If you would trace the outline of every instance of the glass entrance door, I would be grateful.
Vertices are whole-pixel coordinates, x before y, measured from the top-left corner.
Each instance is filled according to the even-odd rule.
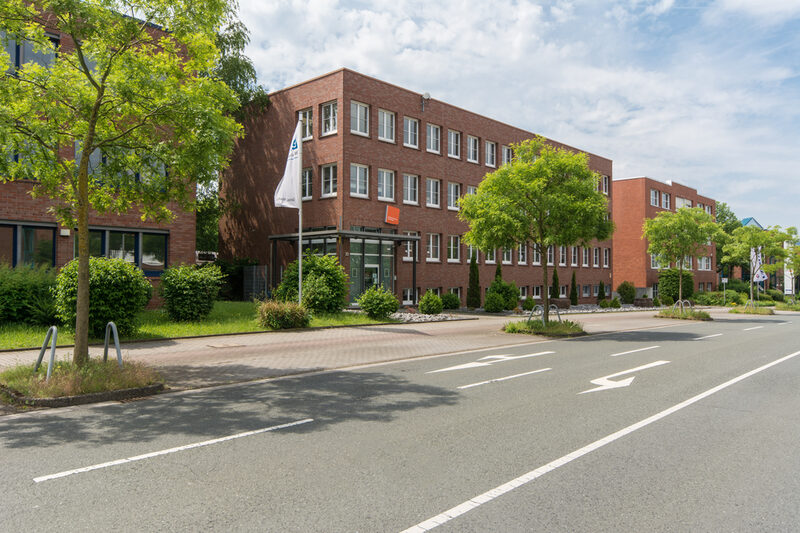
[[[362,292],[367,290],[372,287],[379,285],[379,265],[365,265],[364,269],[364,273],[363,288]]]
[[[354,302],[364,291],[371,287],[381,285],[389,291],[393,291],[393,281],[394,247],[391,242],[385,241],[381,245],[378,240],[368,239],[350,239],[350,301]]]

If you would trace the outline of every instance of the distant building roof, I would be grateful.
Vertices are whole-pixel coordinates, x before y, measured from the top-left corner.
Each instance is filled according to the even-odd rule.
[[[753,217],[748,217],[741,220],[742,227],[743,226],[755,226],[759,228],[760,229],[764,229],[762,225]]]

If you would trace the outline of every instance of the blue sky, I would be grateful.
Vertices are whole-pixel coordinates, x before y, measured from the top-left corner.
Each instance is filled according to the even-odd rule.
[[[259,73],[260,81],[272,91],[344,66],[473,111],[612,159],[616,178],[643,175],[663,180],[670,179],[697,188],[700,193],[728,203],[739,217],[754,216],[764,225],[800,226],[800,0],[656,0],[452,1],[382,0],[360,1],[312,0],[240,0],[240,16],[252,33],[248,52]]]

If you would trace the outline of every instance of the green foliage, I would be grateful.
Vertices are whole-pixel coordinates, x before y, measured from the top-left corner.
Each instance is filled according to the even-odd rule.
[[[372,286],[361,294],[357,301],[360,307],[370,318],[377,319],[386,319],[399,308],[399,303],[396,297],[390,292],[382,287],[376,286]]]
[[[488,292],[486,298],[484,306],[484,311],[491,313],[498,313],[504,310],[505,306],[505,300],[500,292]]]
[[[502,261],[497,261],[495,275],[495,280],[502,280]]]
[[[580,323],[565,320],[560,322],[556,321],[549,322],[545,325],[539,320],[528,320],[508,323],[504,327],[504,332],[509,333],[536,334],[557,337],[562,336],[566,337],[579,336],[585,333]]]
[[[721,232],[716,241],[716,259],[717,263],[716,268],[724,274],[730,276],[733,266],[746,266],[744,264],[733,262],[725,262],[723,248],[724,244],[730,241],[733,231],[741,226],[741,222],[729,206],[724,202],[716,202],[715,215],[715,220],[720,228]]]
[[[515,283],[516,282],[505,282],[500,279],[495,279],[490,286],[488,290],[487,299],[489,294],[496,293],[502,297],[503,303],[503,309],[508,310],[512,310],[517,307],[519,300],[519,291]]]
[[[253,107],[255,111],[262,111],[268,107],[269,99],[267,92],[263,86],[257,83],[257,72],[251,60],[244,54],[245,48],[250,41],[248,28],[237,18],[234,9],[236,4],[232,4],[228,11],[224,26],[217,33],[216,44],[220,52],[220,58],[212,72],[212,77],[222,81],[235,92],[239,105],[233,115],[239,120],[243,120],[249,107]]]
[[[751,253],[751,249],[760,249],[764,258],[776,258],[775,264],[762,264],[762,270],[767,274],[775,273],[782,263],[787,254],[783,246],[783,242],[791,237],[777,226],[763,229],[753,226],[744,226],[733,230],[730,240],[723,246],[724,258],[725,263],[742,264],[748,266],[751,276],[749,295],[753,296],[753,279],[755,267]]]
[[[661,309],[656,316],[666,318],[689,320],[709,321],[712,320],[710,316],[707,312],[688,309],[682,311],[679,309],[665,308],[667,309]]]
[[[208,316],[214,307],[214,303],[217,298],[223,277],[222,271],[218,266],[210,265],[203,267],[198,267],[191,265],[182,265],[168,268],[162,273],[159,291],[164,300],[164,307],[170,319],[177,321],[189,321],[200,320]]]
[[[609,307],[614,308],[621,308],[621,304],[618,298],[616,297],[614,297],[609,303]]]
[[[737,292],[745,293],[749,293],[749,283],[738,279],[729,279],[729,281],[726,285],[726,290],[734,290]]]
[[[0,264],[0,323],[23,323],[48,326],[56,324],[55,311],[51,291],[55,284],[55,272],[51,269],[43,267],[34,268],[26,266],[12,268],[4,264]]]
[[[522,307],[523,305],[523,310],[527,311],[531,311],[535,306],[536,305],[536,301],[533,297],[529,297],[522,301],[523,302]]]
[[[219,237],[219,220],[221,215],[220,200],[216,186],[213,186],[208,189],[198,188],[196,203],[196,249],[200,251],[218,251]]]
[[[635,299],[636,291],[635,287],[633,283],[629,281],[624,281],[617,287],[617,291],[623,304],[633,304]]]
[[[347,275],[336,257],[331,255],[315,255],[308,252],[303,259],[303,269],[304,293],[308,277],[313,279],[309,287],[314,293],[308,300],[309,310],[313,312],[334,313],[340,311],[345,307],[347,300]],[[274,299],[284,301],[298,301],[298,282],[299,270],[297,260],[287,266],[280,284],[275,290]],[[304,305],[306,300],[304,296]]]
[[[782,291],[775,289],[768,289],[767,288],[766,293],[773,301],[778,302],[784,302],[784,295]]]
[[[739,314],[768,315],[773,315],[775,314],[773,309],[769,307],[749,307],[746,309],[741,306],[732,308],[728,313]]]
[[[550,298],[555,299],[559,298],[560,292],[560,283],[558,274],[557,269],[553,269],[552,282],[550,289]]]
[[[671,297],[667,295],[663,295],[660,297],[661,305],[666,306],[672,306],[675,302],[675,300]]]
[[[778,303],[775,308],[776,310],[793,311],[800,311],[800,304],[780,303]]]
[[[96,338],[103,338],[107,322],[114,321],[120,335],[131,335],[136,329],[136,315],[144,309],[152,294],[152,287],[140,269],[122,259],[113,259],[101,257],[91,257],[89,265],[89,334]],[[74,327],[76,316],[76,304],[78,288],[78,260],[74,259],[62,268],[56,279],[54,293],[58,317],[67,327]]]
[[[235,258],[230,260],[222,259],[218,259],[213,263],[220,268],[224,276],[224,280],[219,293],[220,299],[242,301],[244,290],[244,268],[258,265],[258,260],[247,258]]]
[[[445,293],[442,297],[443,309],[448,310],[452,310],[459,309],[461,305],[461,302],[458,296],[454,293]]]
[[[610,304],[609,300],[605,299],[603,299],[598,302],[599,307],[604,309],[609,308]]]
[[[671,268],[659,271],[659,292],[663,302],[668,296],[674,303],[679,297],[679,281],[680,273],[678,269]],[[683,299],[691,299],[694,291],[693,273],[686,271],[682,275],[682,295]]]
[[[747,297],[745,293],[740,293],[733,290],[728,290],[724,291],[702,292],[696,293],[694,297],[695,304],[703,305],[720,306],[725,305],[745,303]]]
[[[605,283],[602,281],[599,282],[598,294],[597,299],[599,304],[606,300]]]
[[[479,308],[481,305],[481,291],[479,277],[479,271],[476,260],[476,253],[470,258],[469,283],[467,293],[467,308]]]
[[[273,300],[265,300],[259,304],[258,309],[259,325],[275,330],[282,329],[308,328],[311,318],[309,311],[299,304],[295,302],[285,302]]]
[[[662,304],[659,298],[658,297],[654,297],[653,300],[653,305],[657,307],[660,307]]]
[[[431,314],[433,315],[442,313],[443,305],[441,298],[432,291],[428,290],[419,301],[419,312],[423,314]]]
[[[576,280],[576,274],[573,270],[572,275],[569,298],[571,305],[578,305],[578,292]]]

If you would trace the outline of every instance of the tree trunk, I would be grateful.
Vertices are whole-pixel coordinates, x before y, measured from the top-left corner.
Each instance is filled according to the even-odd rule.
[[[678,301],[682,302],[683,298],[682,297],[682,284],[683,264],[683,260],[681,260],[679,270],[679,296]],[[682,309],[682,304],[678,306]]]
[[[89,289],[89,241],[88,218],[88,156],[83,153],[78,175],[78,231],[77,235],[78,241],[78,279],[76,309],[75,338],[75,344],[73,356],[73,363],[80,368],[88,362]]]
[[[543,299],[543,322],[545,326],[549,323],[549,287],[548,282],[547,251],[541,252],[542,248],[540,246],[540,258],[542,259],[543,271],[543,283],[542,287]]]

